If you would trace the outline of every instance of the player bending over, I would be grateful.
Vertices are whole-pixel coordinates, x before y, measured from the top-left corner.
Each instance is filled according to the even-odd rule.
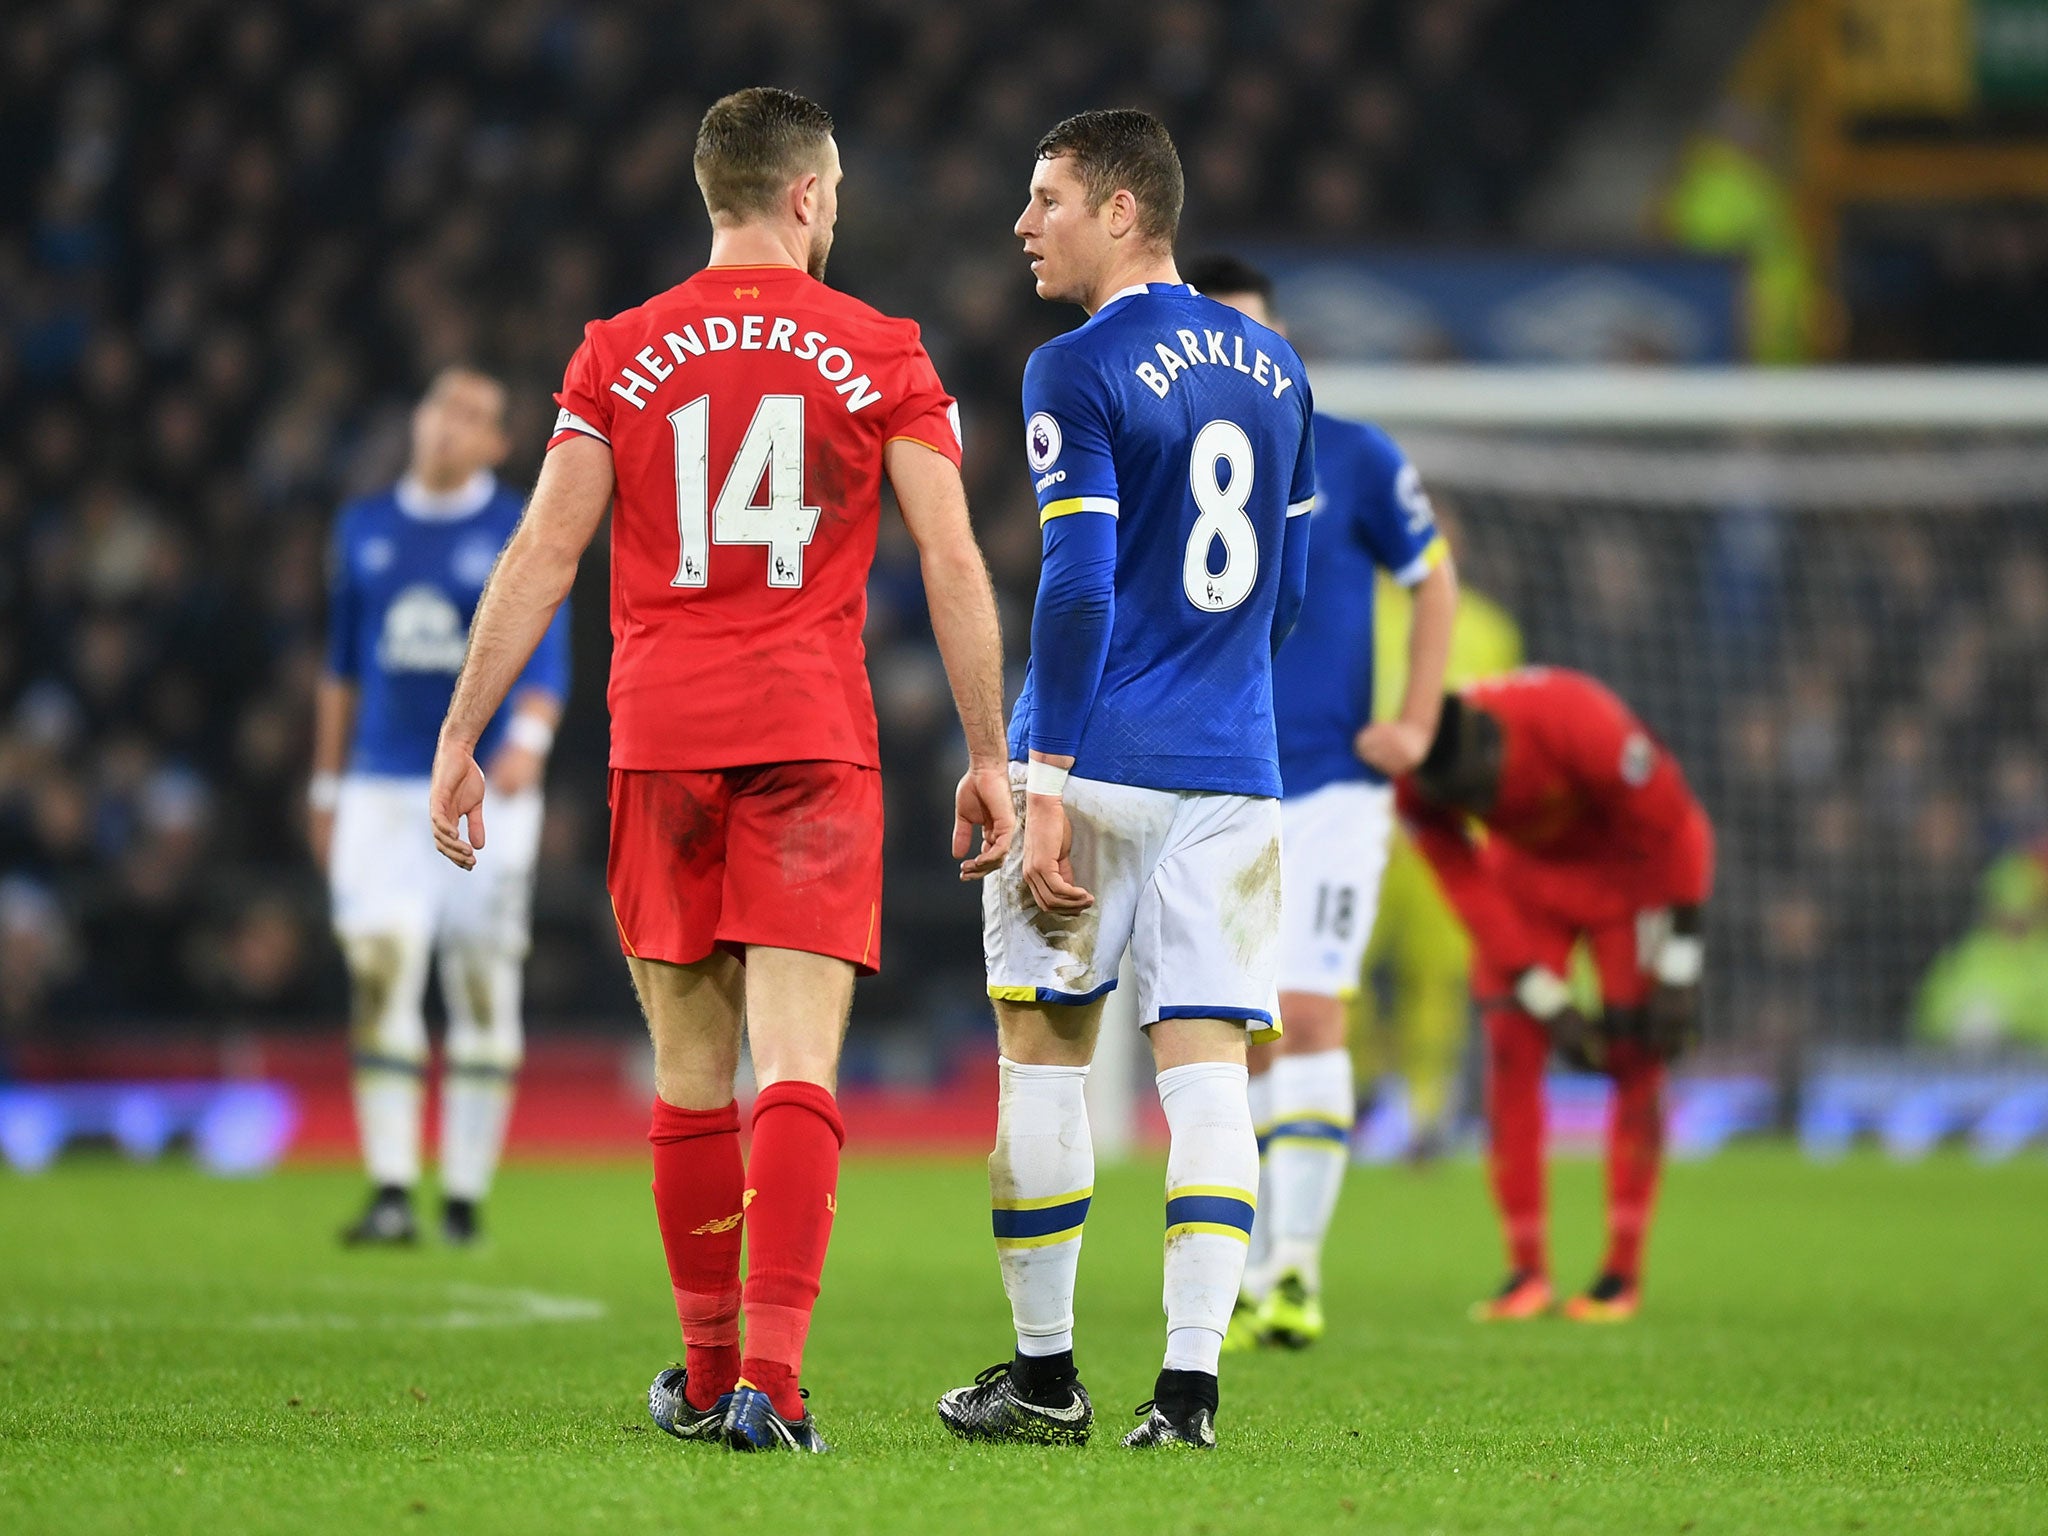
[[[1246,1029],[1270,1026],[1280,919],[1280,776],[1274,747],[1271,656],[1291,626],[1303,592],[1314,475],[1306,370],[1284,338],[1179,282],[1171,249],[1184,194],[1180,161],[1162,125],[1142,111],[1081,113],[1040,140],[1028,207],[1017,223],[1042,298],[1081,304],[1090,320],[1035,352],[1023,379],[1026,454],[1041,509],[1043,560],[1026,681],[1010,725],[1011,774],[1024,831],[984,895],[985,951],[1001,1051],[998,1141],[989,1161],[996,1247],[1016,1329],[1016,1356],[940,1399],[939,1415],[962,1438],[1077,1443],[1088,1438],[1093,1410],[1074,1368],[1073,1291],[1094,1166],[1082,1090],[1107,994],[1128,944],[1171,1137],[1165,1204],[1166,1357],[1144,1420],[1124,1444],[1213,1446],[1219,1352],[1240,1282],[1256,1199],[1257,1150],[1246,1093]]]
[[[436,732],[448,705],[484,584],[520,517],[521,500],[491,473],[507,453],[504,388],[481,373],[455,367],[440,373],[413,414],[411,465],[395,488],[346,506],[336,524],[331,552],[328,663],[317,694],[310,830],[316,856],[329,874],[334,925],[351,976],[354,1097],[364,1159],[373,1190],[367,1210],[341,1236],[351,1244],[410,1244],[417,1238],[411,1194],[421,1175],[420,1127],[427,1040],[422,1004],[429,964],[437,955],[448,1025],[443,1066],[440,1169],[443,1237],[455,1244],[472,1243],[500,1153],[522,1051],[521,988],[542,812],[541,780],[569,683],[566,608],[556,616],[511,687],[511,707],[482,718],[474,751],[496,796],[495,841],[470,880],[435,857],[425,802]]]
[[[1283,790],[1282,921],[1278,978],[1282,1036],[1252,1049],[1251,1100],[1261,1153],[1258,1219],[1227,1347],[1241,1350],[1264,1342],[1303,1348],[1323,1336],[1320,1258],[1348,1161],[1355,1095],[1345,1016],[1374,924],[1394,820],[1390,780],[1420,764],[1436,728],[1458,595],[1454,569],[1417,473],[1391,437],[1376,427],[1319,413],[1315,418],[1317,483],[1309,580],[1299,620],[1274,660],[1273,692]],[[1374,591],[1378,569],[1414,592],[1404,692],[1397,716],[1374,723]],[[1197,263],[1185,274],[1199,291],[1272,325],[1270,278],[1241,260],[1221,256]]]
[[[1553,1045],[1575,1066],[1608,1074],[1615,1082],[1608,1145],[1608,1251],[1599,1276],[1565,1311],[1581,1321],[1621,1321],[1634,1315],[1639,1301],[1642,1252],[1656,1188],[1662,1147],[1664,1067],[1686,1047],[1695,1031],[1703,954],[1701,917],[1712,879],[1712,830],[1674,758],[1610,691],[1588,676],[1563,669],[1531,667],[1450,696],[1426,760],[1399,788],[1400,811],[1475,942],[1472,989],[1486,1027],[1491,1179],[1506,1231],[1511,1274],[1496,1296],[1473,1314],[1488,1321],[1534,1317],[1551,1309],[1544,1194],[1544,1070]],[[1565,978],[1574,946],[1582,941],[1590,950],[1603,997],[1598,1020],[1582,1017]]]
[[[693,164],[714,227],[709,265],[645,304],[589,326],[566,371],[556,432],[528,512],[487,592],[435,763],[432,817],[443,852],[466,866],[486,847],[476,736],[572,582],[579,557],[612,502],[611,831],[608,877],[620,938],[655,1044],[654,1200],[684,1341],[687,1366],[661,1372],[648,1396],[655,1423],[681,1440],[723,1440],[737,1450],[828,1450],[801,1398],[799,1372],[834,1215],[843,1128],[832,1090],[855,977],[879,966],[882,824],[876,724],[861,638],[885,472],[922,559],[934,629],[967,734],[971,765],[958,790],[953,850],[964,859],[976,824],[984,841],[963,877],[996,868],[1013,838],[1001,722],[1001,653],[992,590],[967,517],[956,415],[913,326],[824,286],[841,170],[830,116],[788,91],[750,88],[715,102],[700,125]],[[759,1089],[745,1164],[733,1088],[744,1026]]]

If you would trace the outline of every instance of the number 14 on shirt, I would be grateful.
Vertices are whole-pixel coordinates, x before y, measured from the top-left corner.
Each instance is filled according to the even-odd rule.
[[[800,395],[763,395],[714,502],[709,489],[709,395],[692,400],[667,415],[674,434],[679,560],[672,587],[707,587],[710,544],[764,544],[769,550],[767,585],[793,589],[803,584],[803,550],[815,533],[821,508],[804,504],[804,397]],[[767,496],[765,506],[754,501],[765,473]]]

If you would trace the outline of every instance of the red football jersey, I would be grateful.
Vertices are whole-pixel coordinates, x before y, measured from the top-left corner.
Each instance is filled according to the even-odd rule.
[[[625,769],[705,769],[825,759],[878,767],[877,730],[862,641],[868,576],[876,545],[884,444],[911,438],[960,463],[959,420],[911,321],[890,318],[791,267],[711,267],[640,306],[589,326],[566,371],[551,448],[579,433],[609,443],[615,466],[611,584],[610,765]]]
[[[1426,801],[1409,778],[1398,786],[1399,807],[1450,898],[1484,950],[1520,954],[1517,908],[1527,906],[1583,929],[1627,921],[1643,909],[1704,902],[1712,883],[1713,843],[1710,825],[1676,761],[1617,696],[1591,677],[1564,668],[1527,668],[1469,686],[1464,695],[1500,720],[1505,752],[1496,804],[1481,821],[1487,832],[1483,845],[1469,837],[1465,818]]]

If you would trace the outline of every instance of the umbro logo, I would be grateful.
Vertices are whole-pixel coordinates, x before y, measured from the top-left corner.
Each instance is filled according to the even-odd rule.
[[[693,1229],[690,1235],[711,1235],[729,1232],[739,1225],[743,1218],[743,1211],[724,1218],[713,1219]]]

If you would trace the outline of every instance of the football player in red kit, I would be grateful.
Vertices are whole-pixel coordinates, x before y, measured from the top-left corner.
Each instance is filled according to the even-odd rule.
[[[1539,1316],[1553,1307],[1545,1224],[1543,1076],[1553,1044],[1572,1064],[1611,1076],[1615,1090],[1608,1142],[1609,1251],[1593,1286],[1565,1306],[1566,1315],[1582,1321],[1621,1321],[1637,1311],[1644,1237],[1655,1195],[1662,1146],[1664,1070],[1694,1035],[1702,958],[1701,915],[1712,880],[1712,829],[1675,760],[1615,695],[1589,676],[1563,669],[1530,667],[1450,695],[1428,758],[1399,788],[1399,806],[1440,883],[1474,938],[1473,989],[1486,1027],[1491,1179],[1506,1231],[1511,1275],[1474,1316],[1504,1320]],[[1601,1016],[1589,1022],[1575,1005],[1566,978],[1574,946],[1583,940],[1590,952],[1603,992]]]
[[[876,722],[861,639],[885,473],[920,553],[933,626],[968,739],[970,767],[957,792],[953,847],[970,879],[1000,866],[1013,832],[996,608],[961,489],[958,419],[911,322],[890,318],[822,284],[841,172],[829,114],[791,92],[754,88],[715,102],[700,126],[693,164],[714,228],[708,266],[645,304],[591,325],[566,370],[557,425],[532,501],[483,596],[434,767],[430,809],[441,850],[466,868],[483,842],[483,783],[471,748],[571,584],[580,555],[612,504],[609,885],[620,938],[655,1043],[654,1198],[688,1359],[650,1388],[650,1413],[667,1433],[746,1449],[827,1450],[799,1396],[799,1372],[834,1214],[842,1125],[832,1090],[855,977],[879,966],[882,829]],[[733,1089],[743,1025],[759,1087],[745,1162]]]

